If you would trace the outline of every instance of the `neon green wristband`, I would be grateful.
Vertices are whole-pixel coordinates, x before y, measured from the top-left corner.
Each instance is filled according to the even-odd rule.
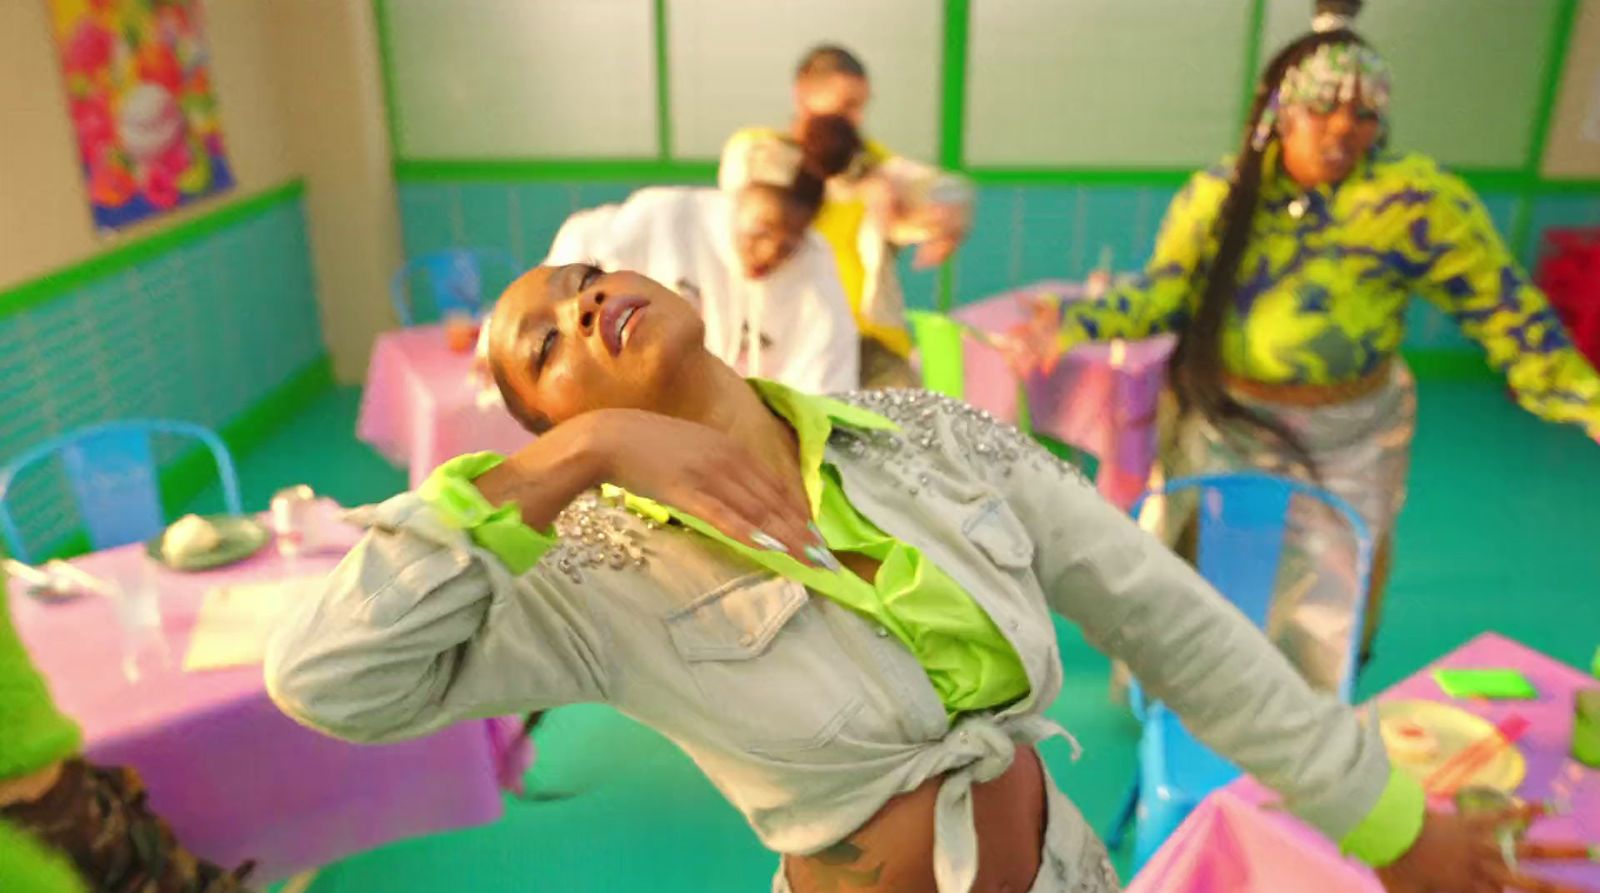
[[[1393,863],[1410,850],[1420,835],[1426,814],[1426,796],[1420,784],[1410,776],[1392,768],[1390,777],[1378,801],[1364,819],[1339,842],[1341,851],[1374,868],[1383,868]]]
[[[519,508],[513,501],[494,507],[472,481],[503,463],[504,457],[494,453],[484,452],[461,456],[446,462],[435,469],[417,490],[418,496],[435,511],[447,525],[467,532],[476,544],[495,555],[516,576],[530,570],[555,543],[555,534],[536,531],[523,522]]]

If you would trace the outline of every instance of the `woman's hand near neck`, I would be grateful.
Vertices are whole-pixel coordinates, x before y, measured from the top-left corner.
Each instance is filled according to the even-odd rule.
[[[797,441],[791,429],[769,411],[749,384],[708,353],[684,364],[674,381],[672,395],[651,410],[605,409],[588,412],[559,424],[501,464],[473,481],[490,504],[517,503],[525,523],[537,530],[547,530],[579,493],[608,482],[699,518],[734,539],[754,547],[786,551],[801,562],[826,567],[835,565],[819,534],[811,526],[810,506],[800,478]]]

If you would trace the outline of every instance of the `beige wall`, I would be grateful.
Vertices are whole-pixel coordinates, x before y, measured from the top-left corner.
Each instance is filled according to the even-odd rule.
[[[293,179],[297,174],[283,130],[272,55],[264,36],[269,0],[214,0],[205,4],[212,69],[229,156],[238,183],[221,196],[110,235],[101,235],[93,226],[66,105],[65,92],[50,31],[46,0],[0,0],[0,120],[5,121],[0,144],[0,289],[89,258],[96,253]]]
[[[324,332],[339,380],[353,382],[363,378],[373,336],[395,325],[386,284],[402,256],[372,2],[362,0],[272,0],[268,33],[280,74],[278,82],[291,154],[308,182],[306,208]]]
[[[373,335],[394,324],[387,296],[387,277],[402,257],[372,6],[368,0],[205,0],[212,69],[235,187],[221,196],[113,234],[100,234],[93,226],[49,26],[47,0],[0,0],[0,239],[0,289],[26,281],[299,177],[307,180],[306,211],[324,333],[340,379],[353,382],[362,378]]]
[[[1574,27],[1543,161],[1543,172],[1547,177],[1600,178],[1600,0],[1584,0]]]

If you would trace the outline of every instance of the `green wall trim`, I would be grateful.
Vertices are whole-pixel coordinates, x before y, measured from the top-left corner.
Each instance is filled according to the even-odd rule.
[[[1490,367],[1481,351],[1470,348],[1419,348],[1402,350],[1402,357],[1418,379],[1460,381],[1503,380],[1502,376]]]
[[[960,170],[964,167],[964,140],[968,38],[970,22],[970,0],[946,0],[944,6],[943,45],[941,65],[942,110],[939,145],[939,162],[945,169]]]
[[[1552,179],[1541,180],[1534,186],[1534,191],[1540,194],[1586,194],[1600,192],[1600,179],[1573,179],[1567,180]]]
[[[334,387],[331,359],[323,353],[224,424],[217,431],[236,461],[260,445],[274,432],[300,411],[303,406]],[[201,446],[186,451],[160,469],[157,480],[164,511],[169,519],[180,513],[217,480],[217,472],[211,452]],[[75,557],[91,550],[87,535],[80,528],[40,551],[46,559]]]
[[[977,184],[993,186],[1062,185],[1070,186],[1081,185],[1150,187],[1182,187],[1195,172],[1196,168],[1170,169],[1055,168],[1017,167],[1013,168],[973,168],[966,172]]]
[[[526,180],[535,181],[667,181],[713,184],[716,180],[717,163],[713,161],[663,161],[652,159],[438,159],[396,161],[393,167],[395,178],[401,182]]]
[[[965,168],[964,147],[970,17],[970,0],[945,0],[941,65],[941,119],[939,141],[939,163],[947,170],[961,171]],[[949,310],[954,305],[954,282],[953,261],[947,261],[941,267],[937,281],[936,305],[942,310]]]
[[[1251,0],[1245,36],[1245,47],[1244,70],[1242,74],[1243,83],[1239,110],[1236,119],[1237,123],[1236,132],[1241,140],[1256,90],[1259,70],[1261,66],[1261,55],[1266,12],[1266,0]]]
[[[222,425],[218,433],[236,459],[255,449],[313,399],[334,388],[331,358],[323,353],[273,388],[264,396]],[[160,481],[163,505],[169,517],[181,511],[218,478],[209,450],[195,448],[184,453],[161,470]]]
[[[201,215],[104,251],[92,257],[7,288],[0,290],[0,317],[10,315],[49,301],[71,290],[155,257],[181,246],[201,239],[283,203],[299,199],[304,190],[304,182],[299,179],[220,206]]]
[[[1559,95],[1567,56],[1579,8],[1579,0],[1560,0],[1556,13],[1553,18],[1538,102],[1533,121],[1529,149],[1525,167],[1529,178],[1536,178],[1540,172],[1551,125]]]
[[[671,115],[669,53],[667,26],[667,0],[654,0],[654,28],[656,76],[657,133],[658,157],[663,163],[673,158],[672,143],[673,124]]]
[[[373,7],[379,57],[379,70],[383,85],[383,94],[391,153],[393,157],[401,157],[401,139],[400,112],[397,99],[394,59],[391,32],[391,19],[388,13],[386,0],[373,0]]]
[[[395,177],[402,182],[501,181],[668,181],[711,184],[715,182],[717,161],[664,161],[653,159],[474,159],[398,160],[393,166]],[[1185,184],[1197,168],[1028,168],[978,167],[964,171],[980,186],[1120,186],[1140,188],[1178,188]],[[1600,179],[1530,179],[1522,170],[1464,169],[1456,172],[1477,191],[1508,192],[1547,194],[1600,192]]]
[[[1524,169],[1529,182],[1537,181],[1542,167],[1546,144],[1560,90],[1565,61],[1578,9],[1578,0],[1560,0],[1551,25],[1551,32],[1544,61],[1539,97],[1537,102]],[[1528,244],[1532,236],[1533,215],[1530,201],[1522,201],[1511,226],[1510,244],[1517,247]]]

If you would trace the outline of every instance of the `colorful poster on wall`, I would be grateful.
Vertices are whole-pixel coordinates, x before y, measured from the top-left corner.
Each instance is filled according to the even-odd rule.
[[[226,157],[211,81],[200,0],[48,0],[52,13],[52,24],[67,87],[70,113],[96,226],[114,230],[230,188],[234,182]]]

